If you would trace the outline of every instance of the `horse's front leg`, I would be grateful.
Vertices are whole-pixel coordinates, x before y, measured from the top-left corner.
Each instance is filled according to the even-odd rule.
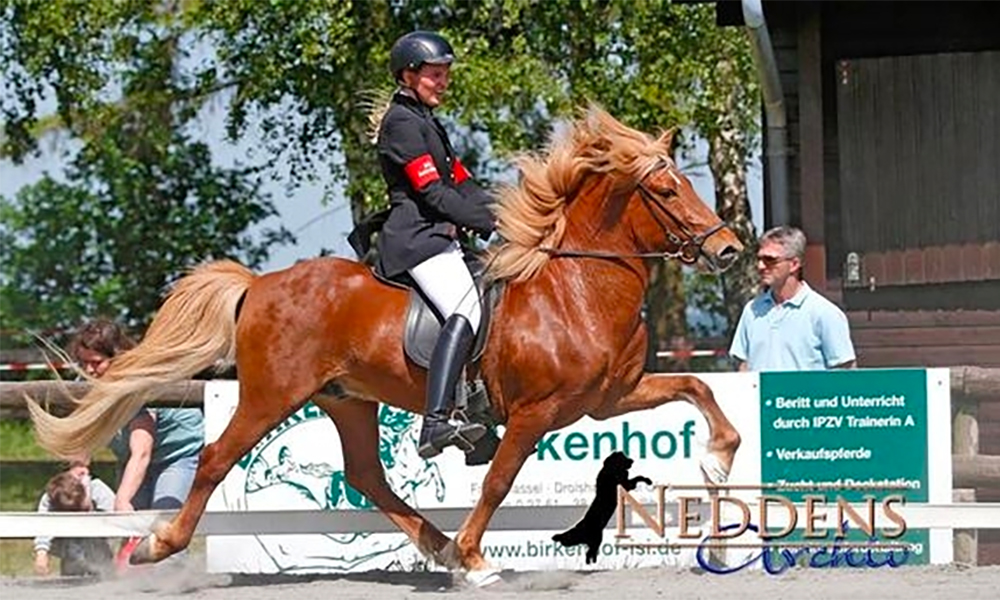
[[[480,498],[456,535],[454,544],[460,561],[470,581],[481,586],[488,585],[499,580],[497,573],[485,559],[481,551],[481,541],[490,520],[510,490],[515,479],[527,459],[535,450],[537,443],[552,425],[551,415],[530,408],[510,415],[504,434],[484,480]]]
[[[695,375],[644,374],[633,392],[617,398],[609,398],[595,410],[589,413],[592,418],[602,420],[635,411],[653,408],[672,401],[681,399],[686,400],[698,408],[708,423],[710,432],[710,440],[708,444],[708,456],[702,460],[702,470],[711,483],[721,483],[725,481],[732,467],[733,460],[741,440],[739,434],[718,405],[710,387]]]

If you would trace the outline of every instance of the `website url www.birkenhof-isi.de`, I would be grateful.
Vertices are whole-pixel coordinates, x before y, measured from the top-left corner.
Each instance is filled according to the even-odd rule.
[[[483,547],[484,555],[488,558],[530,558],[571,557],[584,556],[587,550],[585,545],[565,547],[555,542],[539,542],[525,541],[520,543],[487,545]],[[610,543],[602,543],[600,547],[600,555],[605,557],[614,556],[648,556],[652,555],[663,556],[680,554],[681,548],[670,546],[636,547],[632,546],[620,546]]]

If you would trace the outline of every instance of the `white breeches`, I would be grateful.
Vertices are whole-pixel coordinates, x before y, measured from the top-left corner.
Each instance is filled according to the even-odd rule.
[[[462,250],[457,242],[453,242],[446,250],[420,263],[408,271],[426,297],[430,300],[445,319],[456,313],[463,315],[470,323],[473,333],[477,333],[481,318],[481,311],[479,295],[470,273],[464,261]]]

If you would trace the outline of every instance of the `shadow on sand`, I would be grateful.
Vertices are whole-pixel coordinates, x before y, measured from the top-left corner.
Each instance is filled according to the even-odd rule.
[[[255,587],[333,581],[365,583],[375,583],[405,587],[414,592],[438,592],[469,587],[461,575],[445,572],[428,572],[368,571],[369,572],[335,574],[232,574],[230,583],[227,587]],[[502,582],[486,589],[509,590],[545,590],[568,589],[595,571],[558,571],[526,572],[506,570],[501,572]]]

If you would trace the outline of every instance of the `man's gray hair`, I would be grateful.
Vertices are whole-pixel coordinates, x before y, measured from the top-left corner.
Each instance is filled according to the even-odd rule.
[[[768,241],[776,243],[780,245],[784,248],[784,254],[786,258],[797,258],[804,263],[804,256],[807,242],[805,234],[798,228],[790,226],[777,226],[766,231],[760,238],[761,243]]]

